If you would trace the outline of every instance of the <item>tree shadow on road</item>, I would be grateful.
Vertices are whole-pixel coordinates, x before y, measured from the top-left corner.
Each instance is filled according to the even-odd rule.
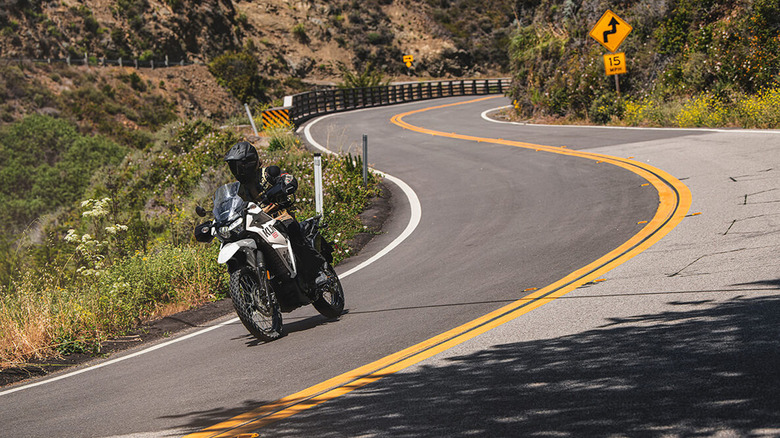
[[[711,436],[720,431],[730,431],[737,436],[780,436],[780,296],[741,297],[726,301],[674,302],[681,309],[614,320],[602,327],[574,335],[538,341],[503,344],[471,354],[448,358],[443,365],[431,365],[387,376],[377,382],[267,427],[263,432],[282,436],[355,436],[359,435],[406,436]]]

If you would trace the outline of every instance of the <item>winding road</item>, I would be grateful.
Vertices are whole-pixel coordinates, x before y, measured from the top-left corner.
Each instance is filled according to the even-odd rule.
[[[166,340],[39,380],[0,389],[0,436],[247,436],[533,436],[688,436],[693,435],[780,436],[780,275],[776,255],[780,247],[780,136],[776,132],[555,127],[499,123],[481,115],[507,104],[506,97],[470,97],[443,99],[336,114],[308,122],[304,130],[310,144],[338,152],[355,152],[363,133],[369,136],[369,163],[388,175],[394,210],[383,231],[361,253],[339,266],[349,312],[337,321],[327,321],[309,307],[284,315],[288,336],[268,344],[257,343],[232,315]]]

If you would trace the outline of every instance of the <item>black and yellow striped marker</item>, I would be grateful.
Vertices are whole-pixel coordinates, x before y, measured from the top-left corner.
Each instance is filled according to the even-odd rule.
[[[262,112],[262,122],[264,128],[271,127],[288,127],[293,125],[291,121],[289,112],[289,108],[285,107],[286,108],[273,108],[266,110]]]

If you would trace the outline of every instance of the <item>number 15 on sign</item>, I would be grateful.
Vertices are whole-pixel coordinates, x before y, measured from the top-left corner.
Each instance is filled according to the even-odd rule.
[[[616,53],[604,55],[604,63],[606,75],[612,75],[623,74],[627,73],[626,60],[625,53],[621,52],[620,53]]]

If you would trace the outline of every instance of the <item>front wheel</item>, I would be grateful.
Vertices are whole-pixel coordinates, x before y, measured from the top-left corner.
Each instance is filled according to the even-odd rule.
[[[261,340],[268,342],[280,338],[283,333],[282,318],[280,308],[273,291],[265,278],[259,279],[256,272],[252,268],[247,266],[232,272],[230,276],[229,291],[236,311],[243,324],[251,334]]]
[[[337,318],[343,313],[344,305],[344,293],[338,277],[335,271],[331,265],[327,262],[326,267],[321,273],[325,274],[327,278],[326,282],[321,286],[318,294],[319,296],[312,304],[320,314],[328,318]]]

